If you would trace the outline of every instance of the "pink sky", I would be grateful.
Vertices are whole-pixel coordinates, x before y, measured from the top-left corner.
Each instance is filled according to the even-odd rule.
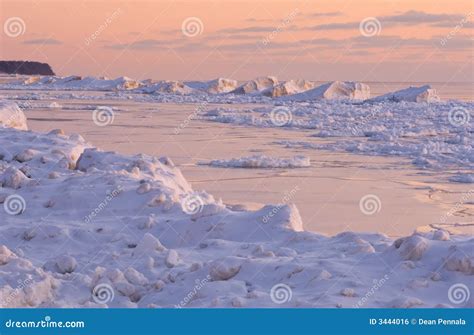
[[[282,79],[303,78],[314,80],[413,81],[433,82],[438,81],[473,81],[473,33],[474,9],[471,0],[441,1],[430,0],[312,1],[91,1],[57,1],[1,0],[1,16],[2,27],[0,58],[4,60],[34,60],[48,62],[59,75],[77,74],[114,77],[124,75],[140,79],[210,79],[219,76],[244,80],[261,75],[275,75]],[[9,31],[7,25],[16,19],[20,26],[20,33]],[[190,22],[189,29],[183,28],[184,22]],[[361,22],[367,22],[367,29],[361,28]]]

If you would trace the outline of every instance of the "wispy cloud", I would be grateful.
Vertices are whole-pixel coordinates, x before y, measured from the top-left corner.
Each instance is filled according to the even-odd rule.
[[[227,28],[219,30],[218,33],[226,33],[230,34],[237,33],[253,33],[266,32],[270,32],[274,30],[276,28],[273,26],[248,26],[250,27],[238,28]]]
[[[383,16],[378,19],[385,22],[407,24],[412,25],[416,25],[430,23],[451,21],[452,22],[458,21],[462,19],[464,15],[456,14],[435,14],[418,11],[411,10],[400,14],[389,16]]]
[[[343,15],[343,13],[339,11],[334,11],[332,12],[318,12],[309,14],[308,16],[311,17],[315,18],[316,17],[335,17]]]
[[[43,45],[60,45],[64,43],[60,41],[55,39],[49,38],[40,38],[38,39],[32,39],[24,41],[23,44]]]
[[[455,28],[456,26],[457,25],[461,23],[459,22],[455,23],[451,22],[438,22],[440,23],[435,23],[431,25],[432,27],[451,28]],[[467,22],[463,22],[462,25],[463,28],[470,28],[468,29],[474,28],[474,23],[473,21],[469,21]]]
[[[105,45],[105,48],[112,49],[120,50],[127,49],[144,50],[148,50],[155,49],[159,47],[164,47],[170,44],[169,43],[169,42],[161,40],[149,39],[143,39],[145,40],[140,40],[129,43],[115,44],[111,44]]]
[[[448,27],[463,19],[466,15],[458,14],[436,14],[419,11],[413,11],[413,10],[398,14],[386,16],[379,16],[377,18],[381,23],[384,28],[399,25],[413,26],[430,24],[442,27],[443,26]],[[358,29],[360,22],[343,22],[339,23],[320,24],[309,28],[312,30],[349,30]]]
[[[311,27],[310,29],[319,30],[347,30],[358,29],[360,22],[348,22],[346,23],[334,23],[322,24]]]
[[[438,47],[441,36],[436,36],[424,39],[420,38],[405,38],[401,36],[393,35],[388,36],[378,36],[368,39],[362,36],[341,39],[321,38],[310,39],[291,42],[277,42],[269,44],[268,48],[274,52],[278,50],[284,50],[293,55],[300,53],[303,50],[321,51],[328,50],[343,50],[357,56],[361,51],[366,55],[378,49],[386,49],[390,48],[401,49],[419,49],[434,48]],[[259,43],[234,43],[219,46],[218,50],[236,53],[241,52],[254,52],[259,48]],[[442,51],[449,51],[466,50],[472,48],[474,41],[467,36],[460,36],[450,42],[450,44]]]

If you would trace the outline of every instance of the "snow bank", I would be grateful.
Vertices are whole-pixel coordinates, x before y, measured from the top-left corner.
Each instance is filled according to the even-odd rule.
[[[345,82],[336,81],[324,84],[315,88],[305,91],[301,93],[283,97],[282,99],[285,99],[295,101],[300,101],[324,99],[343,99],[364,100],[370,98],[370,89],[368,85],[356,82]]]
[[[310,167],[310,159],[306,156],[295,156],[291,158],[284,158],[270,157],[263,155],[254,155],[254,156],[235,158],[227,160],[213,160],[208,163],[203,163],[216,167],[248,168],[295,168]]]
[[[271,76],[265,77],[259,77],[253,80],[248,81],[235,89],[230,93],[239,94],[255,94],[270,88],[278,84],[278,78]]]
[[[437,102],[441,100],[436,94],[436,90],[432,89],[430,85],[425,85],[418,87],[411,87],[394,92],[391,92],[375,98],[371,100],[376,102],[385,101],[389,101],[398,102],[402,101],[411,102]]]
[[[205,82],[193,81],[189,82],[185,82],[185,84],[197,90],[198,90],[213,94],[232,92],[237,87],[238,83],[236,80],[224,78],[218,78],[213,80]]]
[[[0,100],[0,126],[14,128],[22,130],[28,130],[27,124],[27,120],[23,112],[16,103],[4,100]]]
[[[456,235],[437,230],[418,233],[396,240],[374,233],[359,234],[347,232],[330,237],[304,231],[303,223],[296,207],[286,203],[267,205],[256,211],[233,211],[207,193],[194,191],[170,159],[144,155],[126,156],[93,148],[77,135],[66,135],[59,130],[45,134],[0,128],[0,175],[22,172],[21,182],[16,189],[9,184],[0,187],[0,237],[0,305],[4,307],[238,307],[369,307],[434,306],[473,307],[472,299],[460,302],[449,299],[448,290],[455,284],[471,282],[474,271],[473,235]],[[282,284],[290,288],[292,298],[280,304],[275,303],[274,287]]]

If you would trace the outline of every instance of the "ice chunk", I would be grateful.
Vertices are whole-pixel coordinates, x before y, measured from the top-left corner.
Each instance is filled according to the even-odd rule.
[[[280,83],[274,86],[263,91],[262,94],[266,96],[273,97],[279,97],[283,96],[290,95],[306,91],[310,89],[314,88],[315,84],[313,82],[301,79],[296,80],[291,80]]]
[[[432,89],[430,85],[425,85],[418,87],[411,87],[394,92],[391,92],[377,97],[371,100],[376,102],[383,101],[389,101],[398,102],[402,101],[411,102],[437,102],[441,100],[436,94],[436,90]]]
[[[26,117],[23,112],[16,103],[9,101],[4,100],[0,100],[0,126],[1,126],[23,130],[28,130]]]
[[[229,256],[225,258],[214,261],[211,265],[210,274],[211,279],[215,281],[223,281],[228,280],[232,278],[240,272],[241,266],[241,260],[236,257]]]
[[[253,80],[248,81],[235,89],[230,93],[239,94],[250,94],[257,93],[270,88],[278,84],[278,78],[271,76],[265,77],[259,77]]]
[[[296,101],[315,100],[326,99],[343,99],[364,100],[370,98],[370,89],[368,85],[356,82],[348,82],[334,81],[303,92],[301,93],[288,96],[282,99]]]

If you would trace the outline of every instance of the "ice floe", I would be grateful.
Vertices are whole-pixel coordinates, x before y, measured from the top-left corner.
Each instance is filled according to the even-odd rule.
[[[263,155],[254,155],[252,156],[229,159],[225,159],[213,160],[207,163],[203,162],[200,164],[207,164],[211,166],[220,167],[245,168],[295,168],[310,167],[310,159],[306,156],[299,155],[289,158],[271,157]]]

